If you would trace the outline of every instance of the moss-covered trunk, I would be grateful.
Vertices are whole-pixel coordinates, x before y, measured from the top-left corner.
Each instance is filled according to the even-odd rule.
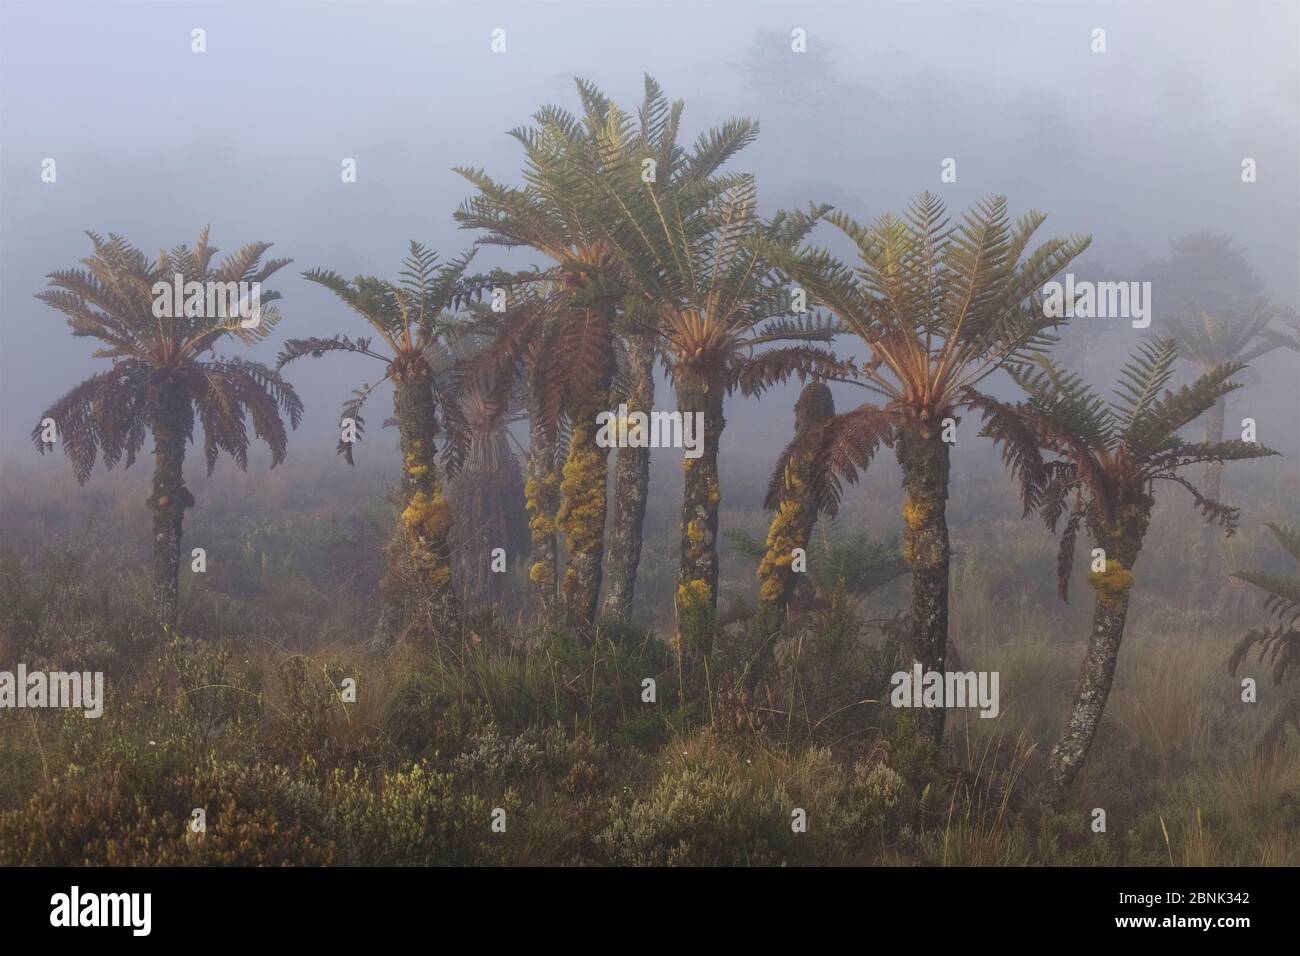
[[[770,525],[766,541],[767,550],[758,567],[760,612],[769,624],[779,627],[783,621],[799,579],[798,572],[792,567],[795,549],[806,551],[817,516],[816,503],[810,493],[815,448],[810,442],[801,448],[800,440],[810,438],[834,413],[834,403],[830,390],[825,384],[813,382],[805,386],[795,407],[795,449],[788,461],[783,478],[784,492]]]
[[[719,441],[725,422],[723,415],[723,386],[718,376],[708,377],[692,369],[679,369],[675,379],[677,402],[682,418],[683,436],[690,427],[695,446],[683,460],[684,488],[680,534],[680,560],[676,607],[678,652],[683,662],[690,664],[711,652],[717,601],[718,561],[717,540],[720,493],[718,470]]]
[[[451,510],[442,491],[436,465],[436,437],[438,425],[431,385],[432,372],[423,359],[394,369],[394,411],[399,431],[402,471],[399,505],[401,509],[390,559],[390,566],[381,588],[384,618],[381,628],[389,637],[397,622],[406,623],[412,611],[440,632],[452,623],[458,608],[452,582],[450,539],[452,523]]]
[[[147,501],[153,515],[153,595],[155,612],[159,623],[165,627],[175,626],[179,601],[179,574],[184,511],[194,505],[194,499],[184,484],[183,468],[186,445],[192,433],[194,409],[182,384],[168,379],[158,385],[151,424],[155,442],[152,492]]]
[[[1094,740],[1113,680],[1124,631],[1133,580],[1132,570],[1139,553],[1149,517],[1149,505],[1138,503],[1123,506],[1117,519],[1094,528],[1094,535],[1106,554],[1105,571],[1089,573],[1089,583],[1094,591],[1094,609],[1087,651],[1076,683],[1070,716],[1062,734],[1050,753],[1049,772],[1045,803],[1049,806],[1057,805],[1077,775]]]
[[[530,446],[528,455],[525,494],[531,540],[531,562],[529,577],[537,587],[543,615],[548,622],[554,621],[558,592],[558,551],[556,515],[559,507],[560,491],[560,477],[557,458],[556,432],[545,423],[538,408],[530,407]]]
[[[949,448],[937,430],[930,432],[913,428],[900,431],[897,441],[897,457],[902,470],[904,491],[902,552],[911,572],[911,599],[909,618],[914,660],[921,664],[923,672],[945,673],[947,646],[950,548],[946,517],[950,469]],[[937,743],[942,740],[946,714],[944,707],[921,709],[919,716],[923,731]]]
[[[608,410],[609,382],[609,376],[571,414],[570,446],[560,487],[561,501],[557,516],[557,525],[564,537],[567,559],[561,590],[567,626],[582,638],[590,638],[595,620],[601,583],[607,501],[608,449],[597,442],[597,414]]]
[[[648,495],[650,467],[650,448],[632,447],[626,443],[617,450],[616,456],[612,512],[608,535],[608,558],[606,564],[606,592],[602,607],[604,615],[615,618],[630,619],[633,608],[636,578],[643,542],[643,527]],[[634,337],[628,341],[626,374],[629,383],[628,392],[624,399],[629,414],[639,412],[649,415],[654,405],[654,351],[652,341],[644,337]]]

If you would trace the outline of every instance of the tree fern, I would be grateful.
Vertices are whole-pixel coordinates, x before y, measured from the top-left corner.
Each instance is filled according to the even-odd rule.
[[[1272,627],[1251,630],[1242,636],[1234,648],[1228,663],[1229,672],[1235,676],[1252,651],[1257,651],[1259,661],[1270,664],[1275,684],[1281,684],[1300,671],[1300,630],[1296,627],[1300,616],[1300,578],[1255,570],[1235,571],[1233,576],[1265,591],[1264,609],[1278,623]],[[1264,747],[1277,746],[1287,723],[1293,724],[1300,732],[1300,696],[1292,694],[1279,708],[1261,742]],[[1267,527],[1287,555],[1300,566],[1300,528],[1269,523]]]

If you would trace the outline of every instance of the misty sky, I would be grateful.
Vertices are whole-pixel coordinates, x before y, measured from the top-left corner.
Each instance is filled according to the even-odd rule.
[[[527,2],[469,4],[377,2],[0,2],[0,458],[37,458],[27,435],[47,404],[96,369],[92,340],[70,338],[62,315],[31,298],[52,269],[71,267],[90,250],[83,230],[119,232],[149,253],[193,239],[206,222],[223,252],[262,238],[295,263],[276,277],[284,320],[255,356],[270,362],[284,337],[360,331],[359,319],[298,273],[313,266],[393,276],[411,237],[455,255],[475,239],[450,219],[471,188],[450,167],[470,164],[517,183],[522,150],[505,134],[547,101],[577,109],[572,76],[590,77],[626,109],[639,103],[643,71],[656,75],[671,98],[685,98],[688,135],[737,113],[758,118],[763,133],[729,168],[756,171],[764,210],[828,200],[862,220],[903,207],[916,192],[938,189],[955,213],[986,192],[1008,193],[1014,213],[1037,207],[1050,215],[1039,236],[1092,233],[1086,264],[1132,280],[1180,234],[1206,229],[1234,237],[1276,302],[1299,305],[1300,25],[1296,3],[819,2],[815,3]],[[300,363],[288,371],[307,404],[307,420],[291,445],[290,459],[331,460],[339,405],[373,369],[341,358]],[[788,439],[791,396],[778,391],[756,409],[729,409],[724,448],[771,434],[768,462]],[[1271,397],[1293,430],[1297,375],[1290,375]],[[1126,353],[1142,334],[1119,320],[1105,330]],[[478,263],[533,264],[537,255],[496,251]],[[957,159],[958,183],[940,184],[940,160]],[[1241,183],[1241,158],[1257,160],[1258,183]],[[790,52],[790,30],[807,31],[808,53]],[[507,53],[490,52],[490,30],[506,29]],[[359,163],[356,184],[339,181],[345,156]],[[56,159],[58,183],[41,183],[41,161]],[[206,29],[207,53],[190,52],[194,27]],[[1106,29],[1107,53],[1089,50],[1094,27]]]

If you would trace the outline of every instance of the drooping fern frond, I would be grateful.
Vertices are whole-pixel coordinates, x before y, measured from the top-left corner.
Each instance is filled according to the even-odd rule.
[[[843,483],[855,484],[860,474],[866,471],[881,445],[893,446],[897,424],[890,413],[874,405],[864,404],[856,409],[837,415],[825,422],[818,432],[810,478],[810,494],[820,513],[833,516],[837,513],[843,494]],[[797,440],[783,452],[778,469],[796,450]],[[778,502],[769,493],[769,501]]]
[[[354,340],[340,333],[330,338],[311,337],[287,339],[276,359],[276,368],[281,369],[291,362],[304,357],[321,357],[327,352],[342,351],[365,355],[387,362],[389,358],[370,349],[371,339],[359,337]]]
[[[1026,418],[1012,406],[986,395],[971,390],[965,394],[967,402],[982,415],[981,437],[989,437],[1001,446],[1003,464],[1020,485],[1024,516],[1031,514],[1040,505],[1047,478],[1047,471],[1040,447],[1038,434]]]
[[[103,344],[93,355],[113,360],[113,369],[89,378],[47,409],[41,419],[52,419],[79,482],[87,481],[101,453],[106,467],[132,466],[154,422],[162,387],[184,399],[203,430],[205,453],[210,472],[220,452],[228,453],[242,469],[247,467],[250,436],[245,420],[253,422],[252,435],[264,440],[271,450],[273,466],[282,462],[287,446],[286,417],[291,428],[298,426],[303,409],[297,394],[275,371],[257,363],[214,355],[218,345],[228,337],[248,346],[264,339],[279,321],[278,291],[259,287],[291,260],[267,258],[271,243],[251,242],[213,265],[217,251],[205,226],[193,247],[182,244],[162,252],[154,263],[118,234],[87,233],[94,250],[80,268],[50,272],[49,287],[35,297],[65,314],[74,336],[98,338]],[[192,302],[188,291],[177,315],[172,291],[178,277],[183,290],[195,283],[202,291]],[[257,283],[257,313],[243,314],[252,304],[252,285],[240,289],[237,283]],[[39,424],[32,433],[37,449],[45,453],[44,428]]]

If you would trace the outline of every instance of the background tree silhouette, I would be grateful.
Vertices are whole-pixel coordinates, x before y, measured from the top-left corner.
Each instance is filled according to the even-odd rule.
[[[1300,329],[1288,334],[1274,326],[1274,318],[1281,316],[1295,324],[1295,311],[1276,309],[1258,300],[1238,311],[1219,311],[1191,310],[1187,315],[1170,317],[1164,321],[1164,331],[1174,339],[1181,355],[1202,375],[1218,366],[1232,361],[1247,364],[1279,347],[1300,350]],[[1204,440],[1207,444],[1223,441],[1227,399],[1220,398],[1204,417]],[[1201,486],[1207,497],[1218,499],[1221,489],[1222,461],[1211,461],[1206,464]],[[1198,564],[1207,571],[1213,549],[1212,532],[1209,528],[1198,543]]]

